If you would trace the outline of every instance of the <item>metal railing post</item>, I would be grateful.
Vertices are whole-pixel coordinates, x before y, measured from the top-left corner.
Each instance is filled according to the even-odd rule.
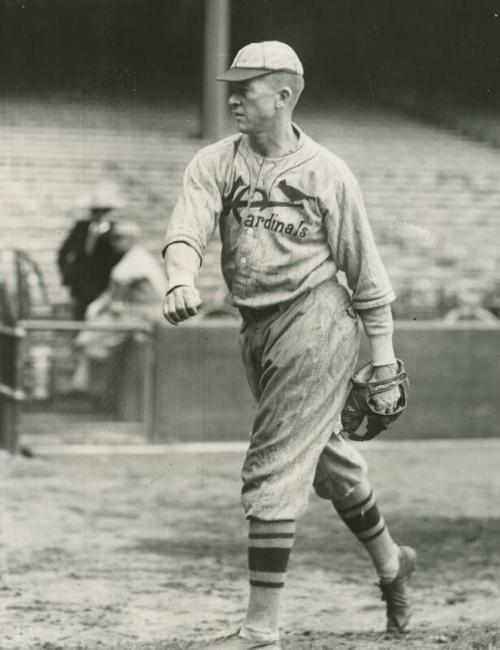
[[[18,443],[18,427],[19,403],[25,399],[24,393],[19,387],[19,343],[25,338],[26,333],[22,328],[0,325],[0,337],[7,337],[11,340],[8,347],[5,347],[5,342],[0,346],[2,369],[0,384],[0,447],[13,454],[17,451]]]

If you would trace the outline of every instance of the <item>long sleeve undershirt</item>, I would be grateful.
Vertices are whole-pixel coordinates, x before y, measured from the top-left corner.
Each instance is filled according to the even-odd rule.
[[[395,363],[395,356],[392,339],[393,329],[393,320],[390,305],[383,305],[375,308],[357,311],[362,320],[365,331],[369,341],[372,358],[372,365],[377,366],[386,365]]]

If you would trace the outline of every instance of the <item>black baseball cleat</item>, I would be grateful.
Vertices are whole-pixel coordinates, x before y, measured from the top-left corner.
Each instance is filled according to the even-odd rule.
[[[409,623],[412,612],[410,601],[408,597],[406,587],[416,567],[417,558],[415,550],[411,547],[401,546],[399,549],[399,557],[400,563],[398,572],[394,580],[386,584],[378,583],[382,593],[382,598],[386,603],[387,620],[386,633],[389,635],[397,635],[405,632]]]

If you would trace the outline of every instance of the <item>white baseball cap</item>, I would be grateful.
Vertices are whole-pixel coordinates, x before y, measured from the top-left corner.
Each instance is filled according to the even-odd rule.
[[[230,69],[217,77],[218,81],[238,82],[278,71],[286,71],[300,75],[304,74],[302,63],[293,49],[288,45],[279,41],[263,41],[265,42],[252,43],[240,49],[233,61]]]
[[[129,237],[135,240],[140,238],[141,234],[141,230],[139,225],[136,222],[129,219],[116,220],[111,231],[111,236],[124,237]],[[115,211],[112,213],[114,218]],[[117,210],[117,215],[120,211]]]
[[[107,180],[103,180],[96,185],[88,198],[88,207],[99,208],[122,208],[126,205],[124,198],[120,189],[114,181]]]

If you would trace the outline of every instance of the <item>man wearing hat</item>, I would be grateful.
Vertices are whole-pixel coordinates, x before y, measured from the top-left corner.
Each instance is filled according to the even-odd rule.
[[[113,227],[110,233],[110,244],[119,260],[111,270],[107,288],[87,307],[86,320],[93,325],[119,325],[124,322],[141,326],[154,323],[161,319],[159,303],[165,292],[166,283],[161,267],[149,251],[140,243],[141,233],[139,225],[120,210],[111,212],[110,217],[115,217]],[[80,332],[75,341],[75,347],[77,352],[74,373],[71,381],[70,392],[88,392],[92,384],[90,361],[103,362],[109,359],[113,352],[130,336],[122,331],[88,330]]]
[[[296,522],[305,511],[311,487],[329,502],[364,546],[375,566],[387,612],[387,633],[404,632],[411,616],[406,586],[416,564],[415,550],[395,544],[384,521],[367,476],[367,466],[360,453],[343,438],[341,416],[357,361],[360,316],[370,343],[373,369],[370,381],[385,380],[398,369],[392,343],[392,317],[390,307],[394,294],[376,247],[357,180],[343,161],[313,141],[291,119],[304,85],[302,64],[290,46],[275,41],[249,44],[239,51],[230,69],[218,78],[229,83],[229,105],[240,133],[201,149],[187,167],[182,191],[169,222],[163,248],[168,285],[163,314],[174,325],[194,315],[201,304],[195,281],[209,239],[218,227],[222,242],[222,270],[233,301],[242,314],[241,349],[249,381],[258,405],[242,473],[242,500],[249,526],[248,553],[250,592],[246,616],[238,632],[202,646],[222,650],[278,649],[280,596],[294,539]],[[379,412],[393,412],[399,398],[398,388],[373,397]],[[351,293],[337,281],[337,271],[344,271]]]
[[[109,235],[113,223],[106,216],[112,209],[124,208],[124,201],[114,183],[106,181],[97,185],[85,202],[86,213],[83,218],[76,221],[58,251],[57,262],[63,285],[68,287],[73,303],[73,317],[77,320],[83,320],[87,306],[97,298],[107,287],[111,270],[120,258],[119,254],[112,248]]]

